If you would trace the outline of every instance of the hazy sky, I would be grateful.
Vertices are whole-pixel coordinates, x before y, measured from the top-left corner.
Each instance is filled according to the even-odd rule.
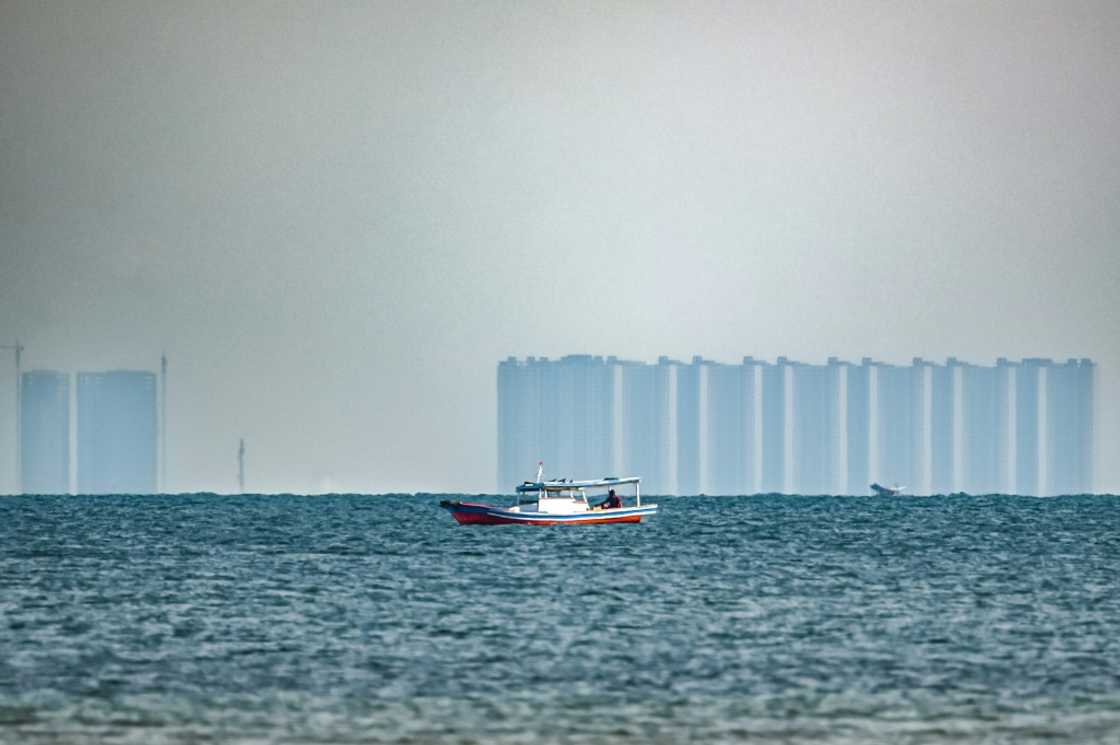
[[[157,369],[161,349],[169,356],[170,487],[224,492],[236,488],[236,439],[246,436],[250,490],[491,491],[495,472],[495,364],[507,355],[589,353],[653,360],[660,354],[737,361],[743,354],[820,361],[830,355],[907,362],[915,355],[990,363],[998,356],[1091,356],[1100,363],[1098,489],[1120,492],[1120,100],[1120,4],[1115,2],[539,3],[0,2],[0,343],[21,338],[27,367]],[[10,357],[0,358],[0,393],[12,385]],[[0,395],[0,423],[12,421],[12,396]],[[10,423],[0,433],[0,448],[12,452]]]

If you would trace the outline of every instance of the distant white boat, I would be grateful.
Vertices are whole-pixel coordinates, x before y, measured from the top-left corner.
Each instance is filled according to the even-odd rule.
[[[897,496],[907,487],[896,484],[892,487],[886,487],[877,483],[873,483],[869,486],[876,496]]]

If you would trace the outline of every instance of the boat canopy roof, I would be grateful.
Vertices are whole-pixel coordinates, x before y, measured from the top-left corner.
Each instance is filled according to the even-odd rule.
[[[553,480],[537,482],[531,482],[527,481],[517,486],[516,491],[520,493],[529,492],[561,492],[587,488],[610,487],[627,484],[638,484],[641,477],[632,476],[630,477],[606,477],[595,480]]]

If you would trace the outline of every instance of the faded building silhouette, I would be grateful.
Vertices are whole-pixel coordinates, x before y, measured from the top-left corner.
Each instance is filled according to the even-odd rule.
[[[1080,493],[1090,491],[1093,467],[1092,454],[1094,365],[1089,359],[1069,359],[1065,363],[1048,366],[1046,372],[1046,440],[1045,457],[1046,479],[1043,485],[1045,493],[1052,494]]]
[[[916,357],[909,366],[884,364],[865,357],[858,365],[831,358],[822,366],[778,358],[774,364],[746,357],[737,366],[694,357],[689,364],[663,357],[654,364],[575,354],[553,361],[546,358],[508,359],[498,364],[498,487],[501,491],[534,474],[536,461],[544,460],[547,476],[580,478],[635,474],[644,476],[646,492],[667,494],[828,493],[865,494],[871,481],[905,485],[911,493],[1013,493],[1042,495],[1086,492],[1092,490],[1094,364],[1085,358],[1056,365],[1047,359],[998,360],[994,366],[973,365],[949,358],[944,366]]]
[[[23,492],[29,494],[64,494],[69,492],[70,452],[70,378],[67,373],[49,370],[32,370],[22,374],[21,427],[22,478]]]
[[[705,457],[701,469],[702,490],[706,493],[721,494],[745,493],[748,488],[744,464],[748,452],[744,444],[745,432],[743,366],[705,361],[702,370],[702,410],[705,414],[702,451]]]
[[[152,493],[156,491],[157,455],[156,375],[150,372],[136,371],[78,372],[77,393],[77,492],[85,494],[129,494]]]
[[[849,365],[847,369],[845,398],[847,403],[846,412],[847,419],[845,429],[848,457],[846,494],[864,493],[871,478],[871,421],[872,415],[871,396],[872,362],[871,358],[863,358],[859,366]]]
[[[787,362],[784,357],[779,357],[774,365],[763,363],[761,367],[762,389],[762,454],[760,491],[770,493],[782,492],[785,488],[786,428],[786,376]]]

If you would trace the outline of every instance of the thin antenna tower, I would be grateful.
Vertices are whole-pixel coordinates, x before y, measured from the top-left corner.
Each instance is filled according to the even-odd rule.
[[[160,490],[162,494],[168,492],[167,473],[167,413],[166,409],[167,389],[167,358],[165,352],[161,356],[161,370],[160,433]]]
[[[244,462],[245,450],[245,439],[241,437],[238,452],[238,477],[239,493],[244,494],[245,490]]]

